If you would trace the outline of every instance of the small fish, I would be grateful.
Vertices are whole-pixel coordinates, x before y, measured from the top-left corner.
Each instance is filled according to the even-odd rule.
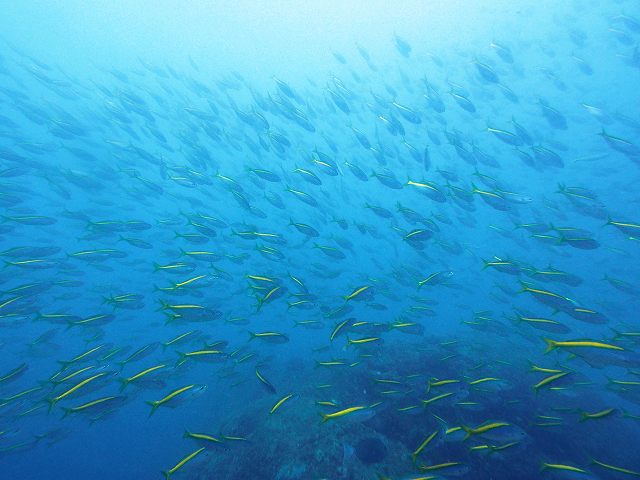
[[[268,392],[272,394],[276,394],[277,393],[275,387],[261,374],[257,368],[255,370],[255,374],[258,379]]]
[[[170,469],[162,472],[164,475],[166,480],[170,480],[171,476],[182,468],[187,463],[195,458],[199,455],[204,451],[205,451],[205,447],[203,447],[191,453],[178,462],[177,464]]]
[[[599,411],[591,413],[587,412],[580,412],[580,421],[595,419],[599,419],[604,418],[610,416],[618,411],[616,408],[610,408]]]
[[[481,435],[487,432],[500,428],[508,427],[511,424],[504,422],[494,422],[479,426],[475,428],[468,427],[463,425],[462,428],[466,433],[464,438],[465,440],[475,435]]]
[[[333,413],[327,414],[321,414],[323,423],[333,419],[339,418],[368,408],[364,406],[355,406],[351,407]]]
[[[621,350],[625,350],[621,347],[606,343],[588,340],[557,341],[551,340],[552,339],[543,338],[547,345],[546,353],[558,348],[592,348],[612,350],[623,351]]]
[[[249,332],[250,336],[250,340],[259,339],[268,343],[278,344],[287,343],[289,340],[288,336],[282,333],[276,332],[261,332],[259,333]]]
[[[186,397],[198,395],[206,389],[206,385],[200,385],[192,384],[177,389],[171,392],[161,399],[156,401],[147,401],[146,403],[152,407],[149,416],[152,416],[159,407],[164,406],[173,408],[183,402]]]
[[[288,394],[277,402],[272,408],[269,413],[272,414],[276,412],[282,405],[283,404],[294,396],[293,394]]]
[[[412,461],[415,462],[418,456],[431,441],[435,438],[438,433],[438,430],[436,430],[425,439],[411,455]]]

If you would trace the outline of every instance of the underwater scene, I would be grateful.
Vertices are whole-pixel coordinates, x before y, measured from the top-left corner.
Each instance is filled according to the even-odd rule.
[[[637,0],[340,2],[248,1],[43,1],[3,2],[0,35],[0,478],[10,480],[205,480],[631,479],[640,477],[640,8]]]

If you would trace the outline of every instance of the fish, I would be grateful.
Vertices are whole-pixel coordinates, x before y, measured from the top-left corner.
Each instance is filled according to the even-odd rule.
[[[120,378],[119,380],[122,384],[119,391],[123,391],[127,386],[133,382],[136,386],[138,384],[140,379],[167,366],[166,364],[160,364],[148,368],[130,377],[126,378]]]
[[[272,414],[276,412],[283,404],[294,396],[293,394],[288,394],[278,401],[271,409],[269,413]]]
[[[550,339],[544,338],[544,340],[547,345],[546,353],[558,348],[592,348],[612,350],[622,351],[624,348],[615,345],[602,342],[587,340],[556,341]]]
[[[278,344],[286,343],[289,341],[289,337],[285,334],[277,332],[258,332],[260,333],[249,332],[250,336],[250,340],[256,339],[256,338],[261,340],[267,343]]]
[[[150,417],[155,413],[157,409],[163,406],[173,408],[183,402],[185,398],[195,396],[201,394],[206,389],[206,385],[191,384],[174,390],[159,400],[146,402],[151,408],[149,416]]]
[[[198,449],[186,456],[170,469],[162,472],[166,480],[169,480],[173,474],[180,470],[189,462],[205,451],[205,447],[200,447],[202,448]]]
[[[105,372],[101,372],[79,382],[73,386],[56,396],[46,400],[49,402],[49,411],[61,400],[65,399],[67,397],[98,379],[109,375]]]
[[[67,408],[63,408],[64,412],[64,417],[73,414],[97,415],[97,417],[93,417],[94,420],[102,418],[107,413],[112,411],[126,401],[126,397],[118,395],[114,396],[108,396],[99,398],[75,407]]]
[[[255,374],[258,379],[268,392],[272,394],[276,394],[277,393],[275,387],[259,372],[257,368],[255,370]]]
[[[490,431],[495,429],[504,428],[510,426],[510,424],[505,422],[492,422],[473,428],[466,426],[462,426],[462,429],[466,432],[465,440],[475,435],[483,435]]]
[[[436,436],[438,434],[438,430],[436,430],[427,437],[425,439],[416,449],[411,455],[412,461],[415,462],[418,456],[425,448]]]
[[[336,412],[331,413],[327,414],[321,414],[323,423],[333,419],[339,418],[362,410],[366,408],[365,406],[356,406],[343,409]]]

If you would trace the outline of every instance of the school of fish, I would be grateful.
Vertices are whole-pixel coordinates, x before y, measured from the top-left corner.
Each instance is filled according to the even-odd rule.
[[[571,24],[557,30],[567,48],[555,48],[556,38],[530,45],[509,39],[442,53],[394,36],[394,59],[379,58],[360,43],[335,50],[328,75],[295,83],[273,76],[267,89],[257,88],[239,72],[206,73],[191,57],[185,69],[140,61],[132,70],[95,66],[88,78],[74,78],[57,65],[3,41],[0,47],[0,281],[0,465],[6,473],[14,463],[51,454],[72,468],[85,447],[112,452],[121,441],[140,464],[118,466],[133,478],[318,479],[609,479],[640,477],[640,316],[640,94],[588,88],[612,72],[631,83],[640,81],[640,16],[623,9],[589,32]],[[116,456],[92,459],[108,479]],[[594,47],[604,50],[603,59],[590,56]]]

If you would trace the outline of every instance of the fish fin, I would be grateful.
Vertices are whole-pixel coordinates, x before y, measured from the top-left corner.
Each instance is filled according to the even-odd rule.
[[[547,338],[543,338],[543,339],[547,345],[547,347],[544,353],[548,353],[556,348],[556,342]]]

